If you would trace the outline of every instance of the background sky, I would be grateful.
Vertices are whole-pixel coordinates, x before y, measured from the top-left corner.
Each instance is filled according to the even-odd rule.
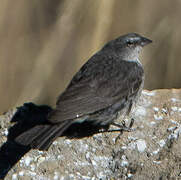
[[[181,0],[154,0],[150,1],[140,0],[98,0],[37,0],[20,0],[13,2],[10,0],[1,0],[0,13],[0,112],[6,111],[11,108],[21,105],[25,102],[34,102],[40,104],[46,104],[54,106],[58,95],[62,92],[73,76],[87,59],[97,51],[109,40],[130,32],[136,32],[153,40],[153,43],[144,48],[140,58],[145,68],[146,77],[144,89],[173,88],[181,88],[181,21]]]

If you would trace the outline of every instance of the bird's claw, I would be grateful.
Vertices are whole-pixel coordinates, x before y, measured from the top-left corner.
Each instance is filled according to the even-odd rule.
[[[105,132],[118,132],[119,131],[121,135],[123,132],[123,131],[130,132],[134,131],[135,129],[136,128],[132,128],[132,127],[134,123],[134,119],[132,118],[130,123],[128,127],[126,125],[125,121],[122,121],[122,125],[118,124],[117,124],[113,122],[111,125],[118,127],[120,129],[102,129],[98,132],[102,132],[100,133]]]
[[[117,124],[113,122],[111,125],[115,126],[119,128],[118,131],[125,131],[130,132],[134,130],[132,127],[134,123],[134,119],[132,118],[130,123],[128,127],[127,127],[125,122],[123,119],[122,124],[123,125]]]

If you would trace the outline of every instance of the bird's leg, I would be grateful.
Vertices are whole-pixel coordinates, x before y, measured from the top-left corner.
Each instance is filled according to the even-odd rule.
[[[119,128],[121,128],[117,130],[118,132],[118,130],[121,131],[127,131],[128,132],[133,131],[132,127],[134,123],[134,119],[132,118],[131,117],[131,121],[128,127],[125,125],[125,121],[122,122],[122,125],[112,122],[111,125],[115,126]]]
[[[117,142],[120,137],[123,133],[123,131],[125,131],[130,132],[134,130],[133,128],[132,130],[133,123],[134,125],[134,120],[135,119],[131,118],[131,121],[128,127],[126,125],[124,120],[122,121],[122,125],[114,123],[113,121],[111,124],[112,125],[117,127],[120,129],[102,129],[98,132],[100,133],[109,132],[121,132],[119,134],[115,139],[115,144]]]
[[[131,100],[130,103],[128,107],[128,109],[125,115],[124,116],[123,120],[122,121],[122,125],[112,122],[111,125],[115,126],[121,129],[115,130],[117,131],[121,131],[119,132],[126,131],[128,132],[133,131],[132,127],[134,123],[134,119],[132,118],[131,117],[131,121],[128,127],[127,128],[126,124],[124,120],[126,116],[130,116],[130,114],[132,107],[133,104]]]
[[[132,127],[134,123],[134,118],[131,118],[131,121],[129,125],[129,128],[133,128]]]
[[[134,119],[132,118],[131,117],[131,121],[128,127],[125,125],[125,121],[122,121],[122,125],[112,122],[111,125],[118,127],[120,129],[101,129],[100,133],[101,131],[101,133],[104,132],[120,132],[121,135],[123,132],[124,131],[130,132],[133,131],[132,127],[134,123]]]
[[[123,133],[123,131],[125,131],[129,132],[133,131],[132,127],[134,123],[134,119],[132,118],[131,117],[131,121],[128,127],[125,125],[125,121],[123,121],[122,125],[117,124],[113,122],[112,125],[113,125],[120,128],[121,129],[117,129],[121,131],[120,132],[118,136],[116,137],[115,142],[115,144]]]

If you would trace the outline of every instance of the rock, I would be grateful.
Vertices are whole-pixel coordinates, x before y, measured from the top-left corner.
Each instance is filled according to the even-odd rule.
[[[179,138],[181,131],[181,90],[172,89],[170,90],[165,90],[143,91],[141,98],[137,105],[133,110],[132,116],[135,121],[133,127],[136,129],[132,132],[124,132],[120,137],[118,132],[113,132],[96,134],[90,137],[86,137],[81,139],[69,139],[65,137],[60,137],[53,143],[48,151],[44,152],[36,150],[32,150],[25,154],[9,171],[5,179],[53,179],[70,180],[74,179],[79,180],[95,180],[99,179],[104,180],[110,179],[114,180],[123,179],[130,179],[139,180],[152,179],[156,180],[163,179],[181,179],[181,138]],[[15,110],[13,110],[0,117],[0,132],[1,136],[0,143],[3,145],[6,141],[6,137],[8,133],[7,128],[11,125],[10,120],[15,112]],[[121,121],[119,118],[117,122]]]

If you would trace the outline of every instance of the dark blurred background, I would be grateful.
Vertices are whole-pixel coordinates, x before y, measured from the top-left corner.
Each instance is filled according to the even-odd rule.
[[[180,78],[181,64],[181,0],[176,0],[172,1],[168,0],[154,0],[150,1],[140,0],[98,0],[100,1],[92,0],[30,0],[19,0],[15,2],[10,0],[1,0],[0,13],[0,109],[0,113],[28,101],[32,101],[36,103],[43,104],[55,105],[56,98],[64,89],[74,74],[87,59],[108,41],[122,34],[130,32],[136,32],[146,36],[155,42],[145,48],[141,56],[142,61],[144,65],[146,74],[145,89],[170,88],[181,88],[181,82]]]

